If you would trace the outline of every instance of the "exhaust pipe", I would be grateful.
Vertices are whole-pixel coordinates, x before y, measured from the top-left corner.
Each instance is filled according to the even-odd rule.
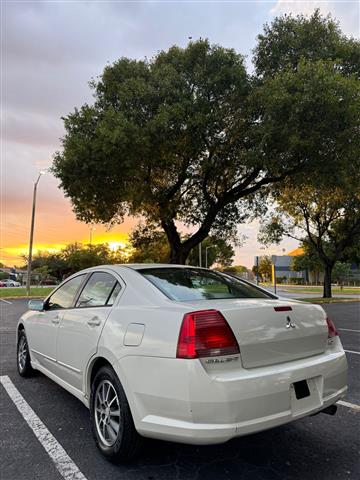
[[[320,411],[319,413],[324,413],[332,416],[336,414],[337,410],[337,405],[333,404]]]

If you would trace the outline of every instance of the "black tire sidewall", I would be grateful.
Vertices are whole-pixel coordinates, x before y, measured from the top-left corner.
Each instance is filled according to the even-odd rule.
[[[26,335],[24,330],[21,330],[18,335],[17,350],[16,360],[17,362],[17,369],[20,376],[25,377],[29,376],[32,372],[33,370],[31,366],[31,361],[30,357],[29,346]],[[25,338],[26,343],[27,347],[27,353],[25,365],[23,369],[21,370],[20,368],[18,355],[19,353],[19,345],[22,338]]]
[[[116,462],[123,461],[133,456],[130,450],[135,449],[131,444],[135,444],[134,439],[138,436],[134,426],[132,417],[126,396],[122,386],[115,372],[111,367],[106,366],[101,368],[95,377],[92,385],[90,403],[90,411],[93,434],[98,447],[104,456],[110,460]],[[120,407],[120,426],[118,436],[115,442],[111,447],[103,444],[98,434],[95,419],[95,395],[98,384],[103,380],[107,380],[111,382],[118,396]]]

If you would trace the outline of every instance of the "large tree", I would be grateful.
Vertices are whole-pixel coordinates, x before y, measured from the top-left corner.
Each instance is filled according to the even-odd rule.
[[[336,189],[330,192],[326,189],[321,189],[307,186],[295,187],[291,185],[284,188],[276,197],[277,205],[268,222],[263,225],[259,239],[264,243],[279,243],[284,236],[300,240],[308,246],[309,250],[316,253],[323,267],[324,278],[323,298],[331,298],[331,286],[332,272],[335,264],[347,256],[348,252],[352,252],[360,243],[360,188],[344,190]]]
[[[72,200],[77,217],[83,221],[108,223],[121,221],[125,214],[138,215],[162,228],[169,242],[171,262],[184,263],[191,251],[210,234],[226,237],[240,223],[260,212],[269,187],[289,177],[321,175],[325,167],[330,176],[354,155],[349,144],[354,135],[354,124],[358,121],[354,116],[354,79],[335,65],[332,57],[312,59],[312,55],[304,56],[298,69],[282,68],[274,75],[258,74],[258,78],[250,78],[245,69],[243,57],[234,51],[202,41],[192,42],[184,49],[173,47],[156,55],[153,59],[140,61],[123,58],[106,68],[98,81],[92,83],[95,100],[93,105],[85,105],[64,119],[66,133],[63,139],[63,150],[55,155],[53,170],[65,192]],[[193,233],[185,239],[180,237],[179,222],[191,227]],[[260,42],[255,61],[260,58]],[[270,37],[271,31],[265,30],[264,37]],[[338,42],[346,41],[339,35]]]
[[[265,78],[269,76],[275,76],[282,72],[290,69],[297,70],[299,63],[303,58],[311,61],[328,60],[340,71],[346,75],[356,74],[359,78],[360,72],[360,45],[359,40],[346,37],[342,32],[338,23],[329,16],[323,17],[317,8],[311,16],[300,15],[296,16],[288,15],[276,17],[270,25],[266,24],[262,33],[258,35],[258,41],[254,51],[254,62],[258,78]]]
[[[127,261],[137,263],[166,263],[169,257],[170,249],[165,233],[154,225],[150,224],[139,223],[132,231],[129,237],[130,244],[133,250]],[[225,240],[219,237],[209,236],[201,243],[201,265],[209,267],[216,263],[224,267],[230,265],[235,254],[233,245],[240,245],[240,239]],[[199,264],[199,248],[196,247],[190,251],[187,261],[188,264],[198,266]]]

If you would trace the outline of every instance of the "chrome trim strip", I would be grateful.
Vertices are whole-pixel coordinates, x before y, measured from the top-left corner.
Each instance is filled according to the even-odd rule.
[[[75,372],[76,373],[81,374],[82,372],[82,371],[76,368],[62,362],[58,361],[55,359],[34,349],[31,349],[31,353],[32,352],[45,358],[66,368]]]
[[[62,362],[58,361],[57,362],[58,364],[75,372],[79,374],[83,373],[82,372],[82,371],[76,368]]]
[[[34,349],[30,349],[30,351],[47,359],[55,363],[56,363],[56,359],[53,358]]]

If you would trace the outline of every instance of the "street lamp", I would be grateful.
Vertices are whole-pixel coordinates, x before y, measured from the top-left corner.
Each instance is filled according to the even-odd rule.
[[[93,226],[91,226],[90,229],[90,233],[89,238],[90,242],[90,246],[91,248],[92,244],[93,234],[92,236],[93,231],[96,231],[96,228]]]
[[[29,245],[29,249],[28,262],[27,270],[26,293],[28,297],[30,295],[31,275],[32,253],[33,241],[35,214],[36,200],[37,186],[42,175],[46,174],[46,170],[40,171],[37,179],[34,184],[33,195],[32,210],[31,225]]]

